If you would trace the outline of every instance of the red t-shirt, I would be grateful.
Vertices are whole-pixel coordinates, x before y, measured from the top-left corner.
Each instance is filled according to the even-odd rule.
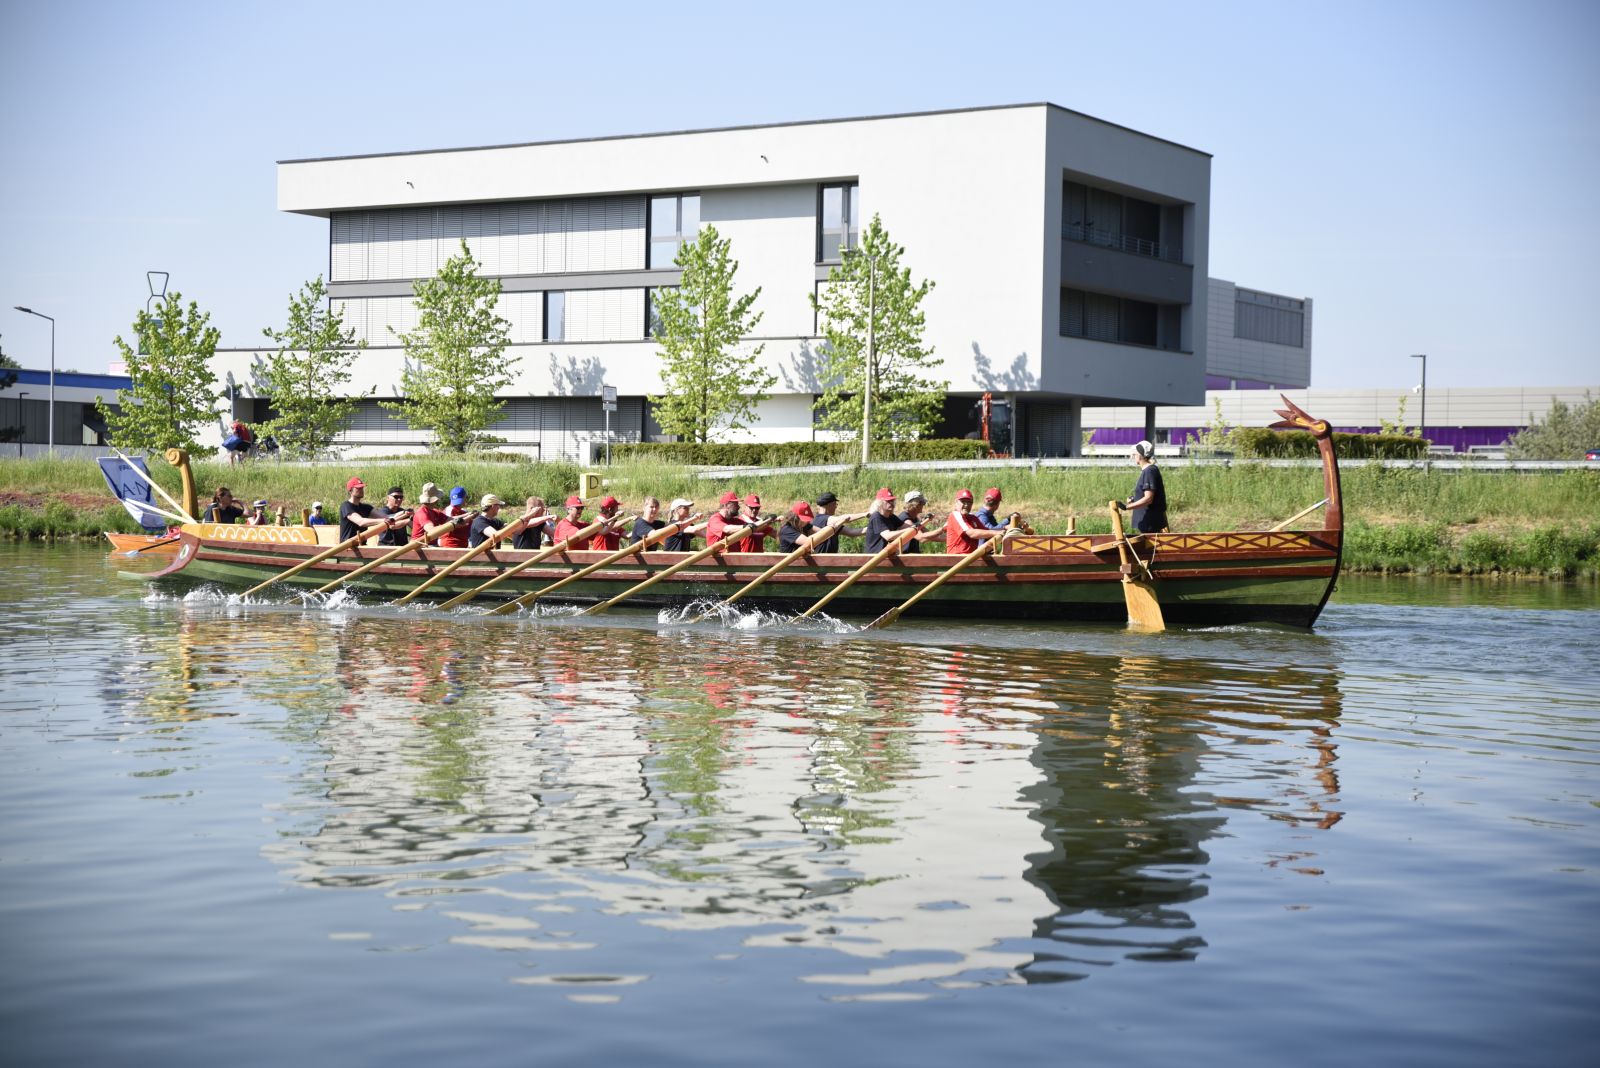
[[[721,512],[717,512],[710,518],[706,531],[707,544],[723,541],[726,530],[731,528],[744,527],[744,521],[742,517],[737,516],[731,520],[724,517]],[[729,545],[729,551],[746,551],[742,548],[745,538],[739,538]]]
[[[419,504],[414,512],[410,530],[410,538],[415,539],[424,537],[427,529],[445,522],[450,518],[445,512],[433,506]],[[441,535],[434,544],[443,545],[445,535]]]
[[[965,532],[972,529],[985,529],[976,516],[953,511],[947,520],[946,527],[946,551],[955,554],[966,554],[975,551],[980,543],[980,539],[973,538]]]
[[[588,524],[577,524],[566,518],[562,518],[556,525],[554,536],[555,543],[559,544],[585,528]],[[587,550],[590,546],[591,538],[583,538],[575,541],[568,546],[568,550]]]
[[[463,549],[468,548],[469,524],[463,523],[443,535],[435,542],[437,546]],[[443,512],[444,518],[451,518],[464,514],[466,510],[460,506],[450,504]]]
[[[621,545],[622,535],[620,529],[614,529],[607,527],[591,537],[589,541],[589,550],[594,551],[604,551],[613,552],[619,549]]]
[[[769,523],[756,528],[750,533],[732,543],[731,551],[744,552],[764,552],[765,541],[769,536],[773,536],[775,532],[772,524]],[[758,522],[760,517],[740,514],[735,521],[736,524],[747,524]]]

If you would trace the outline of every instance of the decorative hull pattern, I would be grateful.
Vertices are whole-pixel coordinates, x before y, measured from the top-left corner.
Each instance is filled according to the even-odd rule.
[[[1169,622],[1202,625],[1269,622],[1309,628],[1315,621],[1337,577],[1341,531],[1175,533],[1144,536],[1134,542],[1140,557],[1150,563],[1163,613]],[[1008,539],[1002,552],[982,559],[916,604],[913,615],[944,617],[1122,622],[1127,618],[1115,541],[1104,535],[1020,536]],[[262,582],[313,556],[321,549],[308,528],[220,528],[204,524],[184,528],[174,564],[148,578],[176,575],[243,588]],[[652,607],[726,598],[782,558],[782,554],[714,554],[626,603]],[[874,615],[900,604],[961,558],[951,554],[923,553],[892,557],[829,605],[830,615]],[[745,604],[780,610],[803,611],[869,559],[863,554],[820,554],[799,560],[767,581]],[[552,602],[589,603],[613,597],[684,558],[678,554],[646,552],[596,572],[553,593]],[[465,550],[417,549],[352,581],[351,587],[382,596],[404,595]],[[526,569],[484,594],[488,605],[543,588],[608,554],[581,551],[561,553]],[[441,600],[472,589],[534,553],[497,549],[476,557],[427,591]],[[286,580],[285,586],[317,587],[390,551],[383,547],[358,547],[319,563]]]

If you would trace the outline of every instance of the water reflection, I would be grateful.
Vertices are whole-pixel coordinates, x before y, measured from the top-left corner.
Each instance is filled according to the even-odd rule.
[[[226,712],[230,693],[277,705],[283,716],[256,719],[305,754],[276,815],[280,838],[265,853],[298,883],[315,888],[381,890],[403,908],[427,908],[461,926],[451,941],[545,959],[553,953],[589,961],[577,971],[638,979],[636,961],[616,960],[592,914],[628,918],[673,932],[737,930],[747,951],[798,947],[829,952],[803,964],[804,980],[865,988],[917,982],[1044,982],[1083,977],[1118,961],[1191,960],[1208,945],[1187,905],[1206,895],[1208,843],[1234,818],[1270,818],[1320,832],[1340,819],[1334,728],[1341,708],[1338,673],[1326,662],[1263,667],[1227,661],[1016,648],[950,647],[716,631],[254,610],[245,613],[185,606],[171,631],[140,630],[115,697],[125,713],[154,721]],[[1314,658],[1325,645],[1308,638],[1295,651]],[[1315,872],[1308,848],[1293,860],[1298,870]]]

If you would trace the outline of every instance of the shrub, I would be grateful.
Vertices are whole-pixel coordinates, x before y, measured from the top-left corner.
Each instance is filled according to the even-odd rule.
[[[1259,458],[1307,458],[1316,456],[1318,452],[1315,437],[1306,431],[1279,431],[1256,427],[1233,430],[1233,447],[1241,456]],[[1421,438],[1388,434],[1354,434],[1334,432],[1333,439],[1340,458],[1413,459],[1422,457],[1426,451],[1426,442]]]
[[[614,457],[619,461],[687,464],[705,466],[729,466],[778,467],[849,463],[860,458],[860,443],[807,441],[780,443],[632,443],[613,446]],[[986,442],[961,439],[926,439],[913,441],[874,442],[872,453],[876,460],[887,462],[893,461],[978,459],[988,455]]]

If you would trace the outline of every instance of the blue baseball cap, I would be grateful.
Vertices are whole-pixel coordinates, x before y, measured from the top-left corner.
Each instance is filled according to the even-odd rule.
[[[461,506],[465,504],[467,500],[467,492],[465,488],[461,486],[455,486],[450,492],[450,504]]]

